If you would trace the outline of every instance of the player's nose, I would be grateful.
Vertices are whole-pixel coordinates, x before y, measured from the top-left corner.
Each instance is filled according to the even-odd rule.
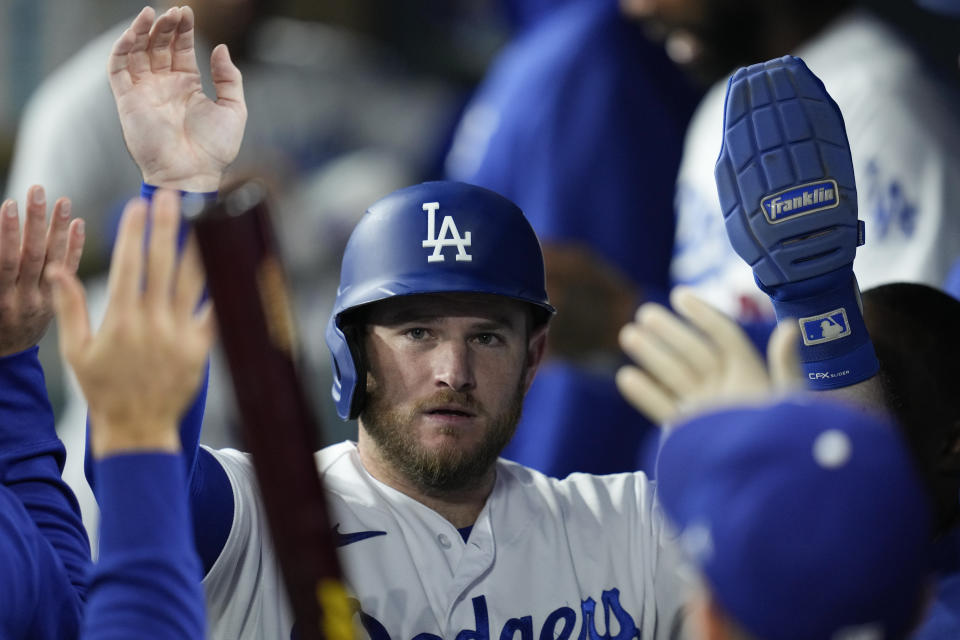
[[[440,345],[434,351],[434,380],[436,386],[447,387],[457,391],[469,390],[475,387],[476,383],[473,367],[471,351],[465,341],[457,340],[447,340]]]

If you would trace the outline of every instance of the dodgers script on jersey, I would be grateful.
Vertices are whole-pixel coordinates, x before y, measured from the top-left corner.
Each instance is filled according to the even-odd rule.
[[[497,464],[495,486],[466,543],[452,524],[424,505],[374,479],[362,467],[354,442],[343,442],[317,452],[317,463],[330,496],[331,518],[336,527],[342,560],[359,609],[355,618],[372,640],[661,640],[682,636],[682,604],[689,586],[687,573],[654,499],[654,485],[641,473],[594,476],[576,473],[560,481],[501,458]],[[211,636],[218,639],[290,638],[293,625],[261,505],[256,498],[254,472],[247,454],[232,450],[212,451],[230,479],[236,507],[231,532],[221,555],[204,580]]]

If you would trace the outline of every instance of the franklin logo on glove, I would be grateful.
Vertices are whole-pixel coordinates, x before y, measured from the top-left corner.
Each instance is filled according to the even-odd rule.
[[[839,204],[837,184],[835,180],[827,179],[791,188],[763,198],[761,202],[761,206],[769,222],[773,224],[792,218],[835,207]]]
[[[723,140],[715,174],[727,234],[735,251],[750,265],[759,288],[770,297],[778,320],[798,322],[803,338],[799,357],[810,388],[825,389],[862,382],[876,374],[879,365],[864,324],[859,305],[859,290],[852,266],[857,249],[864,241],[863,226],[857,215],[857,194],[850,148],[841,111],[821,82],[800,58],[788,56],[739,69],[729,80],[725,102]]]

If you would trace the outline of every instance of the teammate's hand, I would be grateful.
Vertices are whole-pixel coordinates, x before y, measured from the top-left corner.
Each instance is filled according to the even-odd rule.
[[[215,103],[203,93],[194,47],[194,15],[189,6],[171,8],[154,22],[155,10],[146,6],[113,46],[108,62],[109,80],[116,102],[127,147],[141,171],[145,182],[159,186],[201,192],[217,191],[224,168],[238,155],[247,115],[240,72],[231,60],[226,45],[218,45],[211,54],[211,73],[217,96]]]
[[[679,287],[671,291],[671,302],[678,315],[655,303],[644,304],[638,309],[635,321],[625,326],[620,333],[620,343],[624,351],[643,368],[625,365],[617,373],[616,382],[621,394],[636,408],[653,421],[665,425],[705,410],[765,398],[775,391],[802,387],[802,381],[797,352],[798,331],[793,323],[781,323],[774,332],[768,345],[769,372],[762,358],[741,328],[734,321],[695,296],[690,289]]]
[[[71,203],[66,197],[56,200],[49,224],[46,220],[46,201],[44,189],[37,184],[28,189],[22,238],[17,203],[12,200],[5,201],[0,209],[0,357],[23,351],[37,344],[46,331],[53,316],[52,293],[43,276],[47,269],[60,265],[67,273],[74,274],[79,264],[84,242],[84,222],[79,219],[71,220]]]
[[[89,405],[92,451],[97,458],[117,451],[142,450],[178,451],[180,447],[178,421],[199,386],[214,333],[210,302],[196,309],[205,283],[197,249],[192,237],[178,262],[176,243],[179,222],[178,197],[171,191],[159,191],[155,194],[148,247],[143,246],[147,219],[147,204],[141,200],[131,201],[124,211],[109,273],[107,310],[100,330],[92,334],[82,284],[65,269],[51,270],[62,355],[74,372]]]

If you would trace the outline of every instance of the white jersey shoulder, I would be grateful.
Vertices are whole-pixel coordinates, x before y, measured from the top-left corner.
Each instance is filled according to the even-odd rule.
[[[960,255],[960,217],[951,213],[960,198],[960,123],[949,90],[924,65],[919,55],[881,20],[862,10],[853,10],[795,52],[822,81],[843,112],[857,183],[859,216],[866,225],[866,244],[858,249],[854,268],[862,289],[893,281],[912,281],[940,287],[955,256]],[[713,86],[697,109],[689,127],[676,189],[677,239],[670,273],[674,282],[692,285],[709,301],[739,319],[773,316],[767,297],[758,290],[749,267],[733,252],[724,229],[713,173],[721,143],[724,99],[727,79]]]
[[[655,502],[653,485],[642,473],[599,476],[576,474],[560,481],[511,462],[499,460],[495,488],[465,543],[457,529],[431,509],[374,479],[362,467],[354,443],[346,442],[318,451],[317,464],[331,497],[330,505],[341,557],[358,609],[356,620],[373,640],[447,639],[452,640],[599,640],[662,639],[677,635],[687,578]],[[212,638],[288,638],[294,621],[285,602],[278,565],[266,533],[265,515],[255,493],[252,468],[247,454],[225,449],[213,452],[230,477],[236,503],[234,522],[224,550],[205,580]]]

